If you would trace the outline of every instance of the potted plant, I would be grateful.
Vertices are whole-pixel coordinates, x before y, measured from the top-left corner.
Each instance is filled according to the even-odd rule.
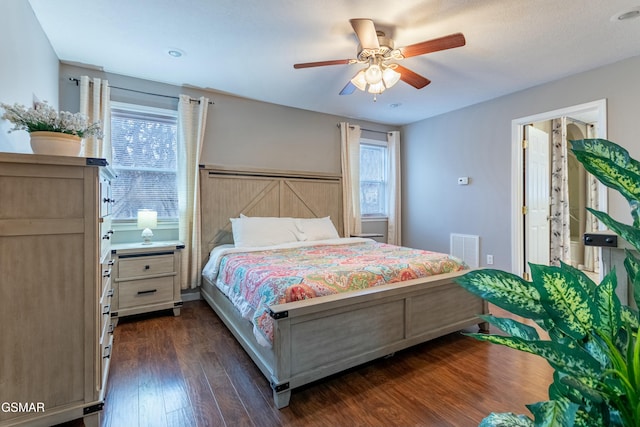
[[[577,269],[563,263],[559,266],[530,265],[532,278],[531,283],[512,273],[488,269],[473,271],[459,278],[458,283],[469,291],[514,314],[532,320],[548,334],[548,339],[541,337],[536,329],[512,318],[482,317],[507,335],[468,334],[476,338],[534,354],[545,358],[554,369],[553,381],[549,388],[549,400],[527,405],[534,418],[508,413],[492,413],[481,422],[480,427],[555,426],[640,426],[640,341],[637,336],[640,322],[637,310],[621,304],[615,292],[617,282],[614,270],[598,285]],[[626,150],[612,142],[601,139],[571,140],[573,152],[586,169],[606,185],[619,191],[630,202],[633,218],[633,225],[622,224],[605,213],[588,209],[604,224],[640,251],[640,163],[630,157]],[[633,285],[636,307],[640,301],[640,260],[627,250],[625,265],[630,281]]]
[[[0,103],[0,107],[5,110],[1,118],[10,121],[14,126],[9,132],[20,130],[25,130],[30,134],[32,151],[37,154],[52,154],[76,156],[80,153],[82,138],[93,135],[102,138],[102,130],[100,122],[89,123],[87,118],[83,114],[64,111],[58,112],[46,102],[36,102],[33,107],[29,108],[17,103],[13,105]]]

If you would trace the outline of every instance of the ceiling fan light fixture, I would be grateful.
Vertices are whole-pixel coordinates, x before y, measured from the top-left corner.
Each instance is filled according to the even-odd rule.
[[[372,85],[380,83],[382,81],[383,75],[381,68],[378,64],[373,63],[369,65],[365,72],[365,76],[366,82]]]
[[[384,84],[381,80],[380,82],[374,84],[370,84],[368,88],[368,92],[374,94],[379,94],[383,93],[386,88]]]
[[[351,83],[359,89],[359,90],[364,91],[366,90],[367,82],[365,78],[365,70],[367,69],[362,69],[351,79]]]
[[[394,85],[400,80],[401,74],[392,69],[387,67],[383,70],[382,74],[382,78],[384,85],[386,88],[390,88]]]

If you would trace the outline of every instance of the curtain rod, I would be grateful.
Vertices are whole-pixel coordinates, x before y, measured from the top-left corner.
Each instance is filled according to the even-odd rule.
[[[179,97],[169,95],[159,94],[132,89],[115,86],[108,86],[111,88],[128,91],[143,94],[161,97],[169,98],[178,100]],[[80,80],[77,78],[69,77],[69,80],[75,82],[76,86],[78,86]],[[192,98],[190,98],[190,102],[196,102],[200,103],[200,100]],[[208,102],[209,106],[210,105],[214,104],[213,100]],[[90,81],[90,84],[94,83]]]
[[[375,133],[387,134],[391,132],[392,131],[382,131],[367,129],[365,128],[361,128],[362,131],[370,132]],[[354,127],[353,125],[349,125],[349,127],[353,129]],[[338,123],[337,125],[338,129],[340,127],[340,123]]]

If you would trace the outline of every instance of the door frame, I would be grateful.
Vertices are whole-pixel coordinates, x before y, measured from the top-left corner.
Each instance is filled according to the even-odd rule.
[[[597,123],[595,137],[606,139],[607,135],[607,103],[605,98],[595,101],[537,114],[512,120],[512,142],[511,181],[512,185],[511,192],[511,225],[512,245],[511,249],[512,259],[512,273],[521,275],[525,272],[524,257],[524,220],[522,210],[524,203],[524,172],[523,168],[524,156],[522,145],[524,134],[524,126],[528,124],[558,118],[564,116],[573,117],[593,114]],[[599,206],[602,211],[608,212],[608,203],[607,188],[599,182]]]

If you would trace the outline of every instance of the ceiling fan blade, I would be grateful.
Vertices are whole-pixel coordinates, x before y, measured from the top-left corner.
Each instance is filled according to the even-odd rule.
[[[430,80],[412,71],[400,65],[396,66],[395,71],[401,74],[400,79],[406,83],[416,88],[416,89],[420,89],[426,86],[432,82]]]
[[[369,19],[351,19],[350,22],[363,49],[379,49],[380,47],[378,39],[377,34],[373,21]]]
[[[466,42],[464,35],[461,33],[456,33],[447,36],[403,47],[399,49],[402,55],[406,58],[443,50],[464,46]]]
[[[355,91],[356,87],[350,80],[338,95],[350,95]]]
[[[294,64],[293,68],[297,69],[315,67],[333,65],[338,65],[349,64],[351,60],[349,59],[344,59],[342,60],[334,60],[324,61],[305,63]]]

